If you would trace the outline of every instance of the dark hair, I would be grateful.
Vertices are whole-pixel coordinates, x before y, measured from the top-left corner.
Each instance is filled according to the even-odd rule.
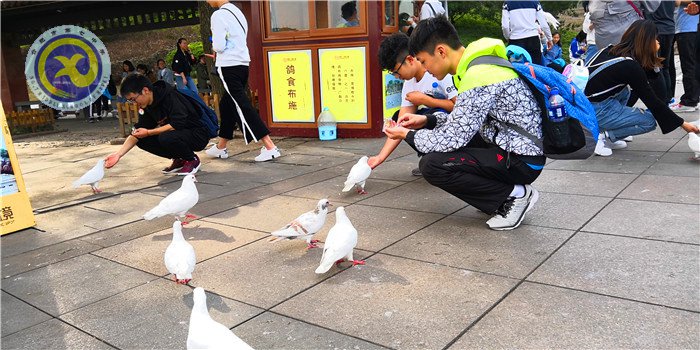
[[[658,57],[655,49],[654,51],[657,35],[657,28],[652,20],[637,20],[630,25],[623,35],[620,42],[609,50],[611,55],[625,57],[631,57],[640,64],[643,69],[647,70],[651,70],[662,65],[663,58]]]
[[[206,55],[202,54],[198,57],[198,60],[202,60],[201,59],[206,57]]]
[[[581,43],[586,41],[587,35],[582,29],[575,37],[578,43]]]
[[[137,74],[131,74],[124,78],[121,83],[120,92],[121,96],[125,96],[130,93],[141,93],[144,87],[148,87],[150,91],[153,90],[153,86],[149,79],[143,75]]]
[[[439,16],[423,20],[421,20],[411,34],[409,45],[409,54],[414,56],[419,52],[423,51],[428,52],[432,55],[435,49],[438,44],[446,44],[452,49],[456,50],[463,46],[455,28],[443,14]]]
[[[560,48],[562,46],[561,41],[561,34],[559,32],[555,31],[551,33],[553,39],[554,35],[558,35],[560,36],[560,40],[557,43],[557,44]]]
[[[146,74],[150,73],[150,71],[149,67],[145,64],[141,63],[136,66],[137,70],[143,70],[144,72],[144,74]]]
[[[355,1],[351,1],[344,3],[341,7],[341,16],[346,20],[347,20],[351,17],[357,12],[356,5]]]
[[[584,12],[589,12],[589,2],[591,1],[582,1],[582,6],[584,10]]]
[[[127,65],[128,67],[128,72],[133,72],[135,70],[134,66],[132,62],[128,60],[124,60],[126,61],[123,61],[123,65]]]
[[[405,34],[401,32],[397,32],[384,39],[381,43],[379,48],[378,57],[380,68],[390,71],[393,71],[395,65],[408,55],[409,41],[409,37]]]
[[[186,41],[188,39],[184,38],[180,38],[177,40],[176,49],[181,51],[180,46],[180,45],[182,41]]]
[[[158,65],[161,61],[164,63],[165,63],[164,59],[158,59],[157,62]]]

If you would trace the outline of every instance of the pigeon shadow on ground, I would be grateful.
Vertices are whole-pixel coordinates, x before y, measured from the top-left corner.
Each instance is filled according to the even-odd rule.
[[[182,232],[186,240],[191,241],[216,241],[225,243],[236,242],[235,238],[227,235],[222,231],[218,229],[208,227],[190,226],[191,224],[184,227]],[[172,233],[169,232],[161,235],[154,235],[152,238],[153,241],[168,241],[172,240]]]
[[[382,268],[383,262],[377,259],[368,259],[364,265],[350,266],[350,262],[344,262],[339,265],[342,273],[338,273],[334,278],[329,279],[326,283],[334,285],[342,285],[350,281],[353,281],[358,284],[371,284],[380,283],[385,284],[408,285],[412,284],[407,279],[400,275]],[[334,267],[329,272],[339,269]],[[356,259],[360,258],[356,252]]]
[[[207,309],[209,310],[213,309],[218,311],[222,313],[229,313],[232,309],[227,305],[222,297],[205,290],[206,298]],[[182,295],[182,302],[191,310],[194,304],[193,301],[193,292]]]

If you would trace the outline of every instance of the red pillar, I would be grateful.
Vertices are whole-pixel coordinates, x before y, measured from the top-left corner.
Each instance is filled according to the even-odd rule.
[[[26,101],[29,99],[24,70],[25,61],[18,44],[14,44],[13,40],[7,36],[3,34],[0,49],[0,94],[3,108],[6,114],[14,110],[14,102]]]

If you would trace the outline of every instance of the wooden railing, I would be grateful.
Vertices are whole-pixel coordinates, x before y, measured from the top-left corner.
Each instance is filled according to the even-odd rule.
[[[55,126],[55,118],[52,110],[48,109],[36,109],[32,110],[18,112],[14,111],[10,112],[7,116],[8,126],[13,134],[34,133],[40,131],[53,130]]]

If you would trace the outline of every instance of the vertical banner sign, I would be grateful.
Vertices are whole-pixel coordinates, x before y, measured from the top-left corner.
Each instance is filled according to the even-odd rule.
[[[321,101],[321,108],[328,107],[338,123],[367,123],[368,119],[366,87],[366,64],[364,47],[351,47],[353,48],[319,49],[319,57]]]
[[[314,106],[311,50],[298,50],[294,51],[268,51],[268,60],[273,122],[302,122],[313,123],[315,119]]]
[[[10,133],[8,124],[3,110],[0,107],[0,127],[2,130],[0,137],[0,236],[13,232],[35,225],[32,209],[20,169],[18,159],[15,152]]]
[[[401,96],[403,85],[403,80],[395,78],[392,73],[383,72],[383,118],[391,118],[395,112],[399,110],[402,103]]]
[[[63,25],[48,30],[39,36],[28,50],[25,66],[25,73],[28,85],[37,98],[46,105],[57,110],[68,111],[75,111],[88,106],[103,94],[109,82],[111,70],[110,59],[106,48],[99,38],[87,29],[70,25]]]

